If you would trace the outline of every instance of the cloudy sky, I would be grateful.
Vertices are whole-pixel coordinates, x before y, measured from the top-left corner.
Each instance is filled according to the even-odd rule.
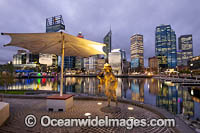
[[[177,38],[181,35],[188,34],[192,34],[193,38],[194,56],[200,55],[200,0],[39,0],[0,0],[0,32],[27,33],[45,32],[45,24],[46,18],[58,15],[62,15],[63,17],[67,32],[73,35],[77,35],[77,33],[81,31],[84,35],[86,39],[89,39],[94,41],[103,42],[103,37],[109,30],[111,24],[112,34],[112,48],[120,48],[126,50],[128,59],[130,60],[130,37],[134,34],[139,33],[144,36],[144,53],[145,65],[147,66],[148,57],[155,56],[155,27],[161,24],[170,24],[173,30],[176,32]],[[7,63],[17,51],[17,48],[13,47],[3,47],[3,45],[9,42],[11,38],[4,36],[0,36],[0,64]]]

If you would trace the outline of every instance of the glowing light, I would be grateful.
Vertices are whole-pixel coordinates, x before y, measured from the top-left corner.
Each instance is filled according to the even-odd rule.
[[[96,103],[99,105],[102,105],[102,103],[100,102]]]
[[[90,114],[92,113],[86,113],[83,115],[88,116],[92,115]]]
[[[148,71],[147,75],[150,76],[153,74],[149,72]]]
[[[194,95],[194,91],[192,89],[191,91],[191,95]]]
[[[133,110],[133,107],[128,107],[128,110]]]

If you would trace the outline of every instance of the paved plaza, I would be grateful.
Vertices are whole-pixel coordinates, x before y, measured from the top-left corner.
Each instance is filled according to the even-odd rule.
[[[117,132],[121,133],[126,132],[136,132],[140,133],[145,132],[158,132],[162,133],[175,132],[174,129],[170,128],[162,127],[144,127],[146,128],[139,127],[135,127],[131,130],[127,130],[126,128],[108,127],[61,127],[63,128],[55,127],[51,127],[45,128],[40,126],[39,119],[37,122],[36,126],[32,128],[29,128],[25,126],[24,121],[26,115],[31,114],[35,115],[38,119],[39,118],[44,115],[48,115],[52,118],[86,118],[85,113],[91,113],[92,118],[97,115],[101,118],[108,114],[109,118],[126,118],[130,117],[141,118],[145,118],[149,119],[154,118],[160,118],[160,117],[152,112],[149,111],[139,107],[123,103],[119,103],[119,107],[121,108],[121,111],[116,113],[105,113],[101,111],[102,107],[106,106],[107,102],[105,101],[82,100],[74,100],[74,106],[69,111],[65,112],[47,112],[46,109],[46,100],[42,99],[23,99],[5,98],[4,101],[10,103],[10,117],[6,123],[0,128],[0,132],[5,133],[23,133],[30,132],[37,133],[41,132],[50,133],[74,133],[72,132],[79,133],[106,133]],[[133,110],[128,110],[129,106],[133,107]],[[97,102],[102,102],[102,105],[98,105]]]

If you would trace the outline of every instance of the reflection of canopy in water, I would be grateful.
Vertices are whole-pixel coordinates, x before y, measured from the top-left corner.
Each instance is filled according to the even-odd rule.
[[[103,46],[105,46],[105,44],[100,43],[88,40],[81,38],[76,37],[66,33],[58,32],[53,32],[51,33],[2,33],[2,35],[9,35],[12,39],[10,43],[3,46],[15,46],[27,49],[34,53],[39,53],[52,54],[61,55],[62,53],[61,48],[62,50],[62,40],[64,37],[64,55],[67,56],[75,56],[88,57],[92,55],[101,54],[105,54],[103,51]]]

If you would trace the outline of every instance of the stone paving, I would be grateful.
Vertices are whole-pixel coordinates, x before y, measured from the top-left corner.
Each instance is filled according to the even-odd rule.
[[[131,130],[127,130],[126,128],[108,127],[60,127],[46,127],[48,128],[41,127],[39,120],[38,119],[37,123],[35,127],[31,128],[26,127],[24,123],[25,116],[29,114],[33,114],[34,115],[39,119],[44,115],[48,115],[52,118],[88,118],[83,114],[88,113],[88,112],[92,114],[91,116],[93,119],[96,115],[102,118],[106,115],[108,115],[110,119],[111,118],[126,118],[133,117],[141,119],[142,118],[150,119],[155,118],[159,118],[161,117],[157,115],[152,112],[149,111],[139,107],[127,104],[121,103],[120,102],[118,106],[121,108],[121,111],[116,113],[105,113],[101,111],[101,108],[107,105],[106,101],[79,100],[74,100],[74,105],[69,111],[65,112],[47,112],[46,109],[46,100],[42,99],[23,99],[5,98],[4,101],[10,103],[10,117],[6,123],[1,127],[0,128],[0,133],[28,133],[26,132],[38,133],[42,132],[47,133],[99,133],[123,133],[136,132],[140,133],[149,132],[154,133],[152,132],[159,133],[166,133],[175,132],[174,129],[165,127],[144,127],[146,128],[139,127],[135,127]],[[126,109],[130,106],[134,108],[131,110]],[[98,101],[102,103],[102,105],[97,105]]]

